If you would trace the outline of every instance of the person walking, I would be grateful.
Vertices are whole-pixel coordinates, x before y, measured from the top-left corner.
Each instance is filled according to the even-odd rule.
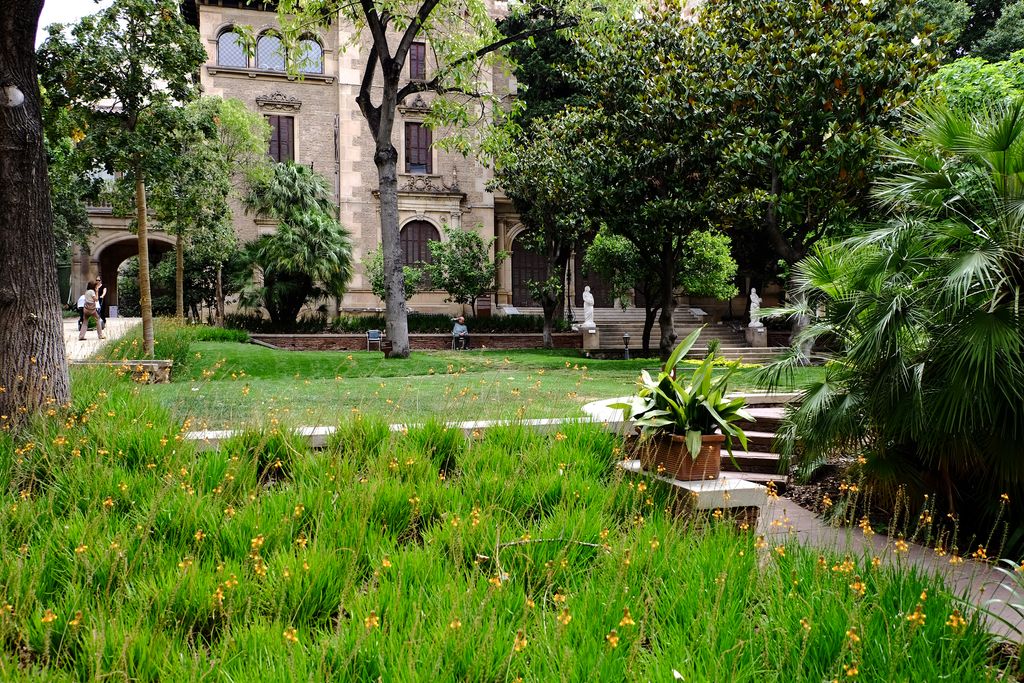
[[[86,299],[86,295],[83,293],[78,299],[76,307],[79,314],[78,329],[81,330],[84,322],[84,308]]]
[[[89,282],[87,290],[85,294],[85,300],[83,308],[83,323],[79,330],[79,341],[85,340],[86,333],[88,328],[88,322],[90,318],[95,319],[97,328],[98,339],[105,339],[103,332],[103,323],[100,318],[98,312],[98,299],[96,293],[96,282]]]
[[[96,283],[97,311],[102,322],[105,328],[107,320],[105,307],[107,294],[107,287],[103,285],[101,276],[97,274]]]

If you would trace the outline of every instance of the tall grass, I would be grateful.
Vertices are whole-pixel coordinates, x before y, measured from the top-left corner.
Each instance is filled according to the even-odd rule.
[[[985,680],[998,674],[989,660],[990,640],[973,617],[959,612],[940,580],[860,558],[823,557],[790,541],[774,547],[725,523],[700,524],[667,513],[676,505],[669,488],[626,476],[615,466],[620,446],[615,437],[591,426],[570,426],[547,436],[511,426],[465,438],[436,424],[397,433],[367,418],[353,417],[323,451],[312,452],[279,422],[244,434],[212,452],[197,452],[182,436],[184,429],[125,380],[91,370],[75,376],[76,402],[68,412],[38,423],[19,438],[0,434],[0,679],[189,681],[404,680],[673,680],[673,671],[693,681]]]

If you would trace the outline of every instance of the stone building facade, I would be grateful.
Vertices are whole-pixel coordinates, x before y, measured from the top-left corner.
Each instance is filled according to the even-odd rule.
[[[384,304],[372,292],[361,261],[381,243],[373,138],[356,102],[370,40],[353,35],[350,23],[339,21],[302,39],[295,54],[286,54],[274,32],[279,28],[277,13],[270,7],[242,0],[184,0],[181,7],[187,20],[197,28],[208,55],[199,75],[205,94],[241,100],[252,110],[266,116],[273,130],[269,152],[272,157],[309,165],[333,185],[341,222],[354,236],[356,271],[348,293],[336,306],[337,310],[359,311],[381,309]],[[424,93],[401,105],[394,129],[394,144],[399,154],[399,210],[403,251],[408,263],[428,258],[427,241],[444,238],[444,226],[476,231],[485,239],[495,238],[494,249],[512,254],[499,269],[496,291],[486,299],[493,310],[511,304],[520,308],[533,306],[526,283],[541,276],[544,257],[526,250],[518,237],[524,230],[510,202],[498,191],[487,190],[493,173],[472,158],[445,151],[433,144],[445,131],[429,131],[422,124],[433,94]],[[91,208],[96,234],[87,250],[81,249],[74,255],[72,292],[81,291],[87,281],[100,272],[112,290],[108,301],[117,305],[116,272],[121,262],[138,253],[126,221],[112,216],[108,207]],[[614,305],[601,283],[585,277],[578,263],[571,269],[569,306],[581,308],[583,286],[590,284],[598,307]],[[236,233],[243,243],[275,229],[274,223],[247,215],[236,201],[233,217]],[[407,79],[429,78],[435,66],[429,44],[414,46],[403,76]],[[456,312],[456,305],[446,304],[444,291],[417,293],[409,302],[411,310]],[[505,96],[514,96],[515,81],[502,70],[481,73],[481,88]],[[172,239],[153,230],[150,251],[157,257],[174,248]],[[236,29],[243,26],[255,39],[255,51],[244,49]],[[495,16],[501,11],[502,0],[486,0]]]

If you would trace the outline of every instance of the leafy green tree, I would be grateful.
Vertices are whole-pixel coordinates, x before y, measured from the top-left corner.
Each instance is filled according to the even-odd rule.
[[[589,123],[583,148],[572,160],[583,180],[574,191],[587,195],[592,214],[599,217],[610,232],[629,241],[638,260],[639,278],[650,297],[645,296],[645,338],[648,343],[654,311],[659,311],[660,353],[667,358],[675,344],[674,311],[685,257],[692,235],[708,230],[721,198],[718,169],[720,150],[710,143],[706,131],[717,123],[706,104],[717,86],[701,75],[709,67],[700,60],[711,55],[700,52],[704,29],[671,9],[662,13],[650,13],[621,28],[615,38],[589,52],[584,80],[597,96],[585,116]],[[735,264],[730,261],[729,279],[735,272]],[[720,274],[708,272],[712,279]]]
[[[1005,7],[995,25],[977,43],[972,53],[990,61],[1001,61],[1009,58],[1013,53],[1024,49],[1024,1],[1019,0]]]
[[[448,301],[471,306],[474,314],[478,297],[496,288],[497,269],[508,256],[508,252],[497,252],[492,259],[491,253],[495,239],[485,240],[475,231],[444,226],[446,240],[427,242],[433,262],[423,264],[423,271],[431,283],[431,287],[444,290],[449,294]]]
[[[34,41],[43,0],[0,3],[0,111],[0,268],[5,276],[0,286],[0,348],[0,416],[0,431],[34,415],[53,401],[63,404],[71,399],[62,326],[54,249],[55,244],[41,109],[42,105],[34,51]]]
[[[264,306],[276,328],[283,329],[293,324],[305,303],[327,296],[342,298],[352,275],[352,242],[350,233],[337,222],[331,189],[327,181],[306,166],[289,162],[275,164],[270,178],[255,180],[245,201],[247,209],[256,215],[277,220],[279,224],[274,232],[246,245],[248,260],[258,271],[258,281],[245,287],[242,292],[241,303],[248,307]]]
[[[704,105],[715,109],[714,124],[708,131],[710,142],[722,150],[721,182],[731,187],[732,200],[724,209],[724,219],[742,231],[763,231],[772,250],[764,255],[768,263],[782,261],[789,266],[799,261],[816,241],[835,232],[868,206],[866,193],[876,160],[878,136],[899,126],[903,105],[938,62],[940,53],[932,37],[915,33],[918,15],[911,0],[879,0],[834,4],[796,0],[769,0],[752,4],[726,0],[710,0],[701,7],[701,32],[695,62],[702,76],[718,86]],[[807,323],[798,319],[795,330]]]
[[[195,29],[185,23],[175,0],[115,0],[113,4],[95,15],[84,18],[67,33],[65,25],[50,26],[49,37],[40,48],[41,77],[53,107],[69,107],[85,125],[84,132],[95,157],[134,188],[134,225],[138,235],[140,300],[143,328],[143,352],[150,357],[154,353],[151,296],[149,281],[147,186],[149,170],[166,164],[176,148],[168,133],[176,118],[173,105],[191,101],[198,96],[197,74],[207,55]]]
[[[514,204],[527,231],[518,236],[526,248],[545,256],[544,278],[527,282],[532,298],[542,306],[544,317],[544,347],[552,349],[555,317],[563,298],[568,263],[582,236],[592,231],[590,217],[592,213],[586,191],[586,172],[579,162],[581,155],[588,153],[585,128],[586,114],[575,110],[570,110],[550,120],[533,122],[526,134],[516,140],[501,157],[495,171],[497,183]]]
[[[384,271],[384,264],[383,249],[379,246],[364,259],[363,263],[372,292],[383,301],[386,297],[386,281]],[[404,284],[403,293],[406,301],[421,289],[425,274],[421,268],[405,264],[403,268],[403,276]]]
[[[362,0],[353,3],[348,0],[280,0],[277,5],[286,43],[294,43],[313,26],[326,27],[339,20],[353,26],[358,33],[368,32],[371,41],[356,99],[375,144],[374,162],[377,167],[382,246],[384,261],[387,332],[394,345],[392,357],[408,357],[409,351],[405,282],[399,236],[397,152],[393,142],[397,108],[416,93],[435,92],[429,123],[439,127],[465,128],[472,120],[494,120],[486,111],[502,111],[504,93],[481,88],[481,72],[485,69],[507,68],[505,47],[531,38],[576,26],[581,30],[594,31],[614,24],[621,12],[631,12],[635,3],[630,0],[595,2],[591,0],[565,0],[555,5],[529,0],[508,5],[508,15],[528,18],[528,28],[510,35],[501,34],[488,3],[483,0]],[[402,82],[412,42],[421,41],[429,44],[437,65],[427,79]],[[469,151],[466,140],[452,139],[451,146]],[[495,154],[502,143],[491,143],[490,152]]]
[[[1001,62],[990,63],[979,57],[965,57],[943,66],[924,81],[918,94],[918,100],[925,102],[942,101],[955,110],[966,113],[981,111],[997,102],[1008,102],[1024,96],[1024,50]]]
[[[170,143],[176,147],[175,153],[166,158],[167,163],[151,173],[150,204],[157,222],[163,230],[176,237],[175,316],[181,319],[185,313],[185,247],[200,244],[203,256],[218,269],[235,250],[236,243],[229,200],[234,188],[233,179],[236,174],[241,180],[266,177],[270,167],[264,156],[270,128],[261,115],[248,111],[240,101],[217,98],[203,98],[176,111],[178,123],[169,133]]]
[[[878,485],[877,492],[892,494],[902,484],[923,493],[938,492],[950,511],[991,522],[1003,492],[1019,502],[1024,491],[1024,464],[1019,443],[1024,433],[1024,320],[1019,307],[1024,294],[1024,129],[1024,99],[980,113],[963,113],[943,105],[923,107],[910,124],[911,142],[907,147],[889,143],[885,148],[895,165],[894,174],[879,181],[873,193],[890,220],[834,245],[821,245],[795,268],[795,279],[806,302],[801,313],[817,318],[801,335],[814,339],[828,337],[839,346],[838,358],[827,366],[826,377],[805,387],[800,407],[789,413],[784,431],[787,454],[794,454],[798,443],[805,472],[836,452],[865,457],[864,473]],[[791,368],[793,357],[776,364],[767,377],[773,381]]]
[[[942,39],[948,55],[956,56],[960,37],[973,15],[973,11],[969,3],[962,0],[919,0],[917,7],[920,14],[915,24],[915,29],[918,34],[925,35],[931,34]]]

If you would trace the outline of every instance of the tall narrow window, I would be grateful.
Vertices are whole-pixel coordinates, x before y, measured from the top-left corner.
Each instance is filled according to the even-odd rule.
[[[421,123],[406,123],[405,128],[406,137],[405,144],[405,172],[412,174],[432,174],[432,137],[430,129]]]
[[[217,61],[218,65],[223,66],[244,68],[248,66],[248,59],[240,35],[232,29],[222,32],[218,38],[218,52]]]
[[[323,47],[316,41],[309,38],[305,38],[300,41],[298,51],[298,69],[301,73],[316,74],[320,74],[324,72],[323,54]]]
[[[294,118],[289,116],[282,116],[270,115],[267,119],[271,127],[271,133],[269,147],[269,155],[275,162],[294,161]]]
[[[410,76],[411,80],[426,80],[426,48],[425,43],[415,42],[411,44],[409,54]]]
[[[280,38],[272,34],[264,34],[258,38],[256,49],[256,65],[258,69],[281,71],[285,70],[286,59],[284,47]]]

